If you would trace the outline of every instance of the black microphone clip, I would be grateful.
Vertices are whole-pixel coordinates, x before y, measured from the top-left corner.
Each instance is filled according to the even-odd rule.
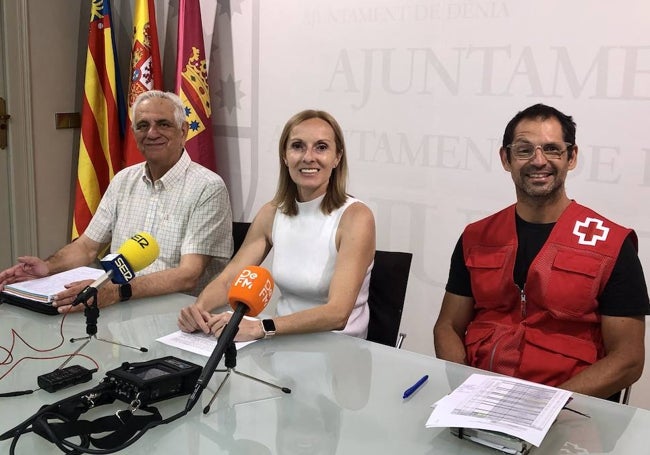
[[[82,303],[86,306],[88,306],[87,303],[91,298],[96,298],[97,296],[98,289],[94,287],[90,286],[86,286],[82,291],[78,293],[78,294],[74,300],[71,305],[76,306]]]

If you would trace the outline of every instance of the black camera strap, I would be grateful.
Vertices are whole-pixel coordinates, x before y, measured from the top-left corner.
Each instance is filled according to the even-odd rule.
[[[159,425],[169,423],[187,414],[186,409],[164,419],[159,411],[151,403],[191,393],[202,370],[201,366],[170,356],[132,364],[123,363],[121,367],[107,372],[107,376],[100,384],[93,388],[40,408],[38,412],[19,425],[0,435],[0,440],[12,438],[11,455],[20,436],[31,431],[53,443],[65,453],[76,453],[108,454],[119,451],[132,444],[149,430]],[[111,415],[101,416],[94,420],[81,419],[82,415],[94,408],[113,403],[117,400],[127,404],[127,409],[119,410]],[[74,443],[70,439],[80,440]]]
[[[120,410],[111,415],[103,416],[93,420],[80,419],[84,413],[94,408],[115,402],[116,398],[112,390],[104,383],[94,388],[67,398],[52,405],[45,405],[33,416],[24,423],[5,433],[0,438],[19,437],[30,425],[33,432],[63,449],[64,441],[71,437],[78,437],[81,441],[79,449],[92,445],[96,448],[105,450],[109,453],[122,447],[137,434],[158,424],[164,422],[158,409],[152,406],[141,405],[139,401],[135,400],[131,403],[128,409]],[[65,446],[76,446],[66,442]]]
[[[145,406],[138,410],[147,413],[135,415],[131,410],[119,410],[115,414],[98,418],[94,420],[87,420],[69,419],[60,414],[52,412],[43,414],[33,422],[33,431],[53,443],[61,441],[73,436],[78,436],[83,441],[87,441],[95,447],[102,449],[111,449],[120,446],[130,439],[137,433],[150,424],[162,421],[162,416],[156,407]],[[93,437],[95,434],[109,433],[101,437]],[[61,422],[50,422],[50,419],[65,420]]]

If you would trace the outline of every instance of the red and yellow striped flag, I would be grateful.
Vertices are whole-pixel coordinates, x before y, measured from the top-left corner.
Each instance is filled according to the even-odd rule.
[[[154,0],[136,0],[133,20],[134,28],[133,42],[131,58],[131,68],[128,95],[128,116],[125,131],[124,155],[125,167],[141,162],[145,159],[137,148],[131,127],[132,121],[130,117],[132,104],[141,93],[152,89],[163,90],[163,78],[160,57]]]
[[[176,91],[185,106],[186,118],[189,125],[189,130],[185,147],[192,160],[214,171],[216,169],[211,120],[211,110],[207,66],[207,60],[204,48],[203,31],[199,0],[179,0],[177,61],[176,74]]]
[[[81,135],[79,153],[75,203],[72,230],[72,239],[76,238],[83,233],[96,210],[100,200],[110,181],[121,166],[121,142],[124,113],[124,102],[119,80],[119,73],[112,30],[110,0],[92,0],[86,63],[84,93],[81,112]]]

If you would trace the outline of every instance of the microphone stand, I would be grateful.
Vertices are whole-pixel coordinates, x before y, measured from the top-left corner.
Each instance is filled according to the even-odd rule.
[[[232,373],[234,373],[241,376],[277,389],[287,394],[291,393],[291,389],[281,386],[272,383],[236,370],[236,363],[237,349],[234,341],[227,346],[224,355],[224,361],[226,368],[224,369],[215,369],[214,372],[226,372],[225,376],[219,385],[217,389],[211,398],[207,406],[204,407],[203,414],[208,414],[209,410],[217,395],[224,385]]]
[[[84,312],[86,319],[86,330],[87,336],[78,338],[71,338],[69,342],[73,343],[77,341],[86,340],[58,369],[62,368],[94,338],[100,341],[113,344],[124,347],[141,351],[142,352],[148,352],[148,349],[144,347],[137,347],[124,344],[114,341],[98,337],[97,334],[97,320],[99,316],[99,309],[97,301],[97,295],[98,289],[94,287],[90,287],[84,290],[84,296],[81,302],[85,307]]]

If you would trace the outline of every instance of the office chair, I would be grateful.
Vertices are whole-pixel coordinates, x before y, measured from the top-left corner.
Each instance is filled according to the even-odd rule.
[[[620,403],[623,404],[628,405],[631,393],[631,390],[632,386],[631,385],[627,387],[621,392],[621,399]]]
[[[402,252],[376,251],[370,281],[368,302],[370,311],[370,316],[367,339],[385,345],[400,348],[405,335],[399,331],[412,258],[412,253]]]
[[[233,258],[241,246],[246,236],[247,232],[250,227],[251,223],[249,222],[235,222],[235,220],[232,224],[232,232],[234,249],[233,250]]]

